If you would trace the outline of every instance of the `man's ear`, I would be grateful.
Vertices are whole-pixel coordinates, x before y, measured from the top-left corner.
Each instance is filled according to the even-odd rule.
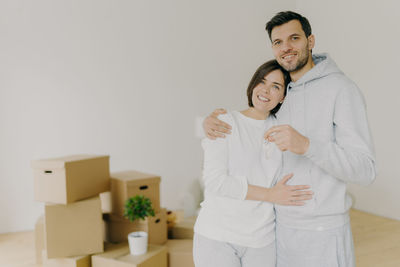
[[[315,45],[315,37],[312,33],[308,38],[308,43],[310,52],[314,47]]]

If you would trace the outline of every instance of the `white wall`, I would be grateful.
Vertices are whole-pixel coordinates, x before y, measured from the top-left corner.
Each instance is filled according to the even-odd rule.
[[[259,65],[272,57],[264,27],[267,20],[278,11],[294,8],[295,1],[266,1],[260,0],[249,2],[239,0],[199,1],[175,0],[138,1],[72,0],[55,1],[49,0],[26,1],[4,0],[0,2],[0,220],[0,233],[32,229],[36,219],[43,210],[43,205],[33,201],[33,179],[30,167],[30,160],[79,153],[111,154],[111,171],[134,169],[162,175],[161,202],[164,207],[180,209],[182,192],[200,173],[201,152],[199,142],[194,135],[194,123],[196,115],[208,113],[218,106],[236,109],[245,107],[245,89],[252,74]]]
[[[335,1],[297,0],[297,10],[309,19],[316,37],[316,48],[313,52],[329,52],[341,69],[356,82],[364,94],[366,99],[370,124],[376,147],[376,152],[379,172],[376,180],[371,186],[365,187],[350,185],[349,190],[355,198],[355,207],[359,209],[380,215],[400,220],[400,210],[398,206],[400,202],[400,170],[398,166],[400,143],[400,131],[398,114],[397,110],[400,96],[398,77],[400,57],[399,53],[400,33],[398,17],[399,3],[394,0],[370,1],[355,0],[351,1]]]

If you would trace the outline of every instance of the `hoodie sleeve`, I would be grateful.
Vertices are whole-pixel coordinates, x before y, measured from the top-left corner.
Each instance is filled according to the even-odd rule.
[[[243,176],[233,176],[228,174],[228,166],[229,155],[228,144],[230,141],[235,130],[234,122],[229,113],[225,115],[220,115],[220,119],[232,125],[232,134],[227,136],[226,138],[220,138],[213,140],[206,138],[202,140],[202,145],[204,152],[203,175],[202,176],[205,188],[205,193],[208,194],[231,198],[235,199],[244,200],[247,194],[247,178]]]
[[[372,183],[375,178],[376,174],[375,160],[373,144],[369,129],[366,112],[366,108],[363,96],[355,84],[351,84],[341,90],[338,95],[335,104],[333,127],[335,139],[332,143],[315,139],[310,139],[309,150],[304,154],[317,165],[332,176],[345,182],[366,185]]]

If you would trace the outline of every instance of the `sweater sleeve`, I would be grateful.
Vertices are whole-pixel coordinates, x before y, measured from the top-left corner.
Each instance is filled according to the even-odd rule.
[[[205,188],[205,193],[218,196],[227,197],[240,200],[244,200],[247,194],[247,178],[244,176],[235,176],[229,175],[229,153],[228,144],[231,140],[235,129],[233,120],[230,114],[226,114],[224,115],[220,115],[220,119],[232,125],[232,134],[227,136],[226,138],[219,138],[215,140],[211,140],[206,138],[202,140],[202,146],[204,151],[203,176],[202,176]]]
[[[374,181],[376,174],[375,158],[373,144],[369,129],[366,112],[366,106],[362,95],[356,85],[352,84],[349,87],[343,88],[337,97],[335,104],[334,118],[334,123],[333,127],[335,139],[332,143],[316,139],[310,139],[310,143],[309,148],[305,155],[318,166],[331,175],[345,182],[353,183],[363,185],[368,185]]]

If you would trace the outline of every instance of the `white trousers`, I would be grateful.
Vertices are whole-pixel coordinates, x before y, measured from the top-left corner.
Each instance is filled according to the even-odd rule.
[[[302,230],[284,227],[277,222],[276,228],[277,262],[277,267],[355,267],[354,248],[350,224],[349,223],[337,228],[321,231]]]
[[[193,243],[193,254],[194,262],[196,267],[276,267],[276,249],[275,242],[261,248],[250,248],[210,239],[195,233]]]

